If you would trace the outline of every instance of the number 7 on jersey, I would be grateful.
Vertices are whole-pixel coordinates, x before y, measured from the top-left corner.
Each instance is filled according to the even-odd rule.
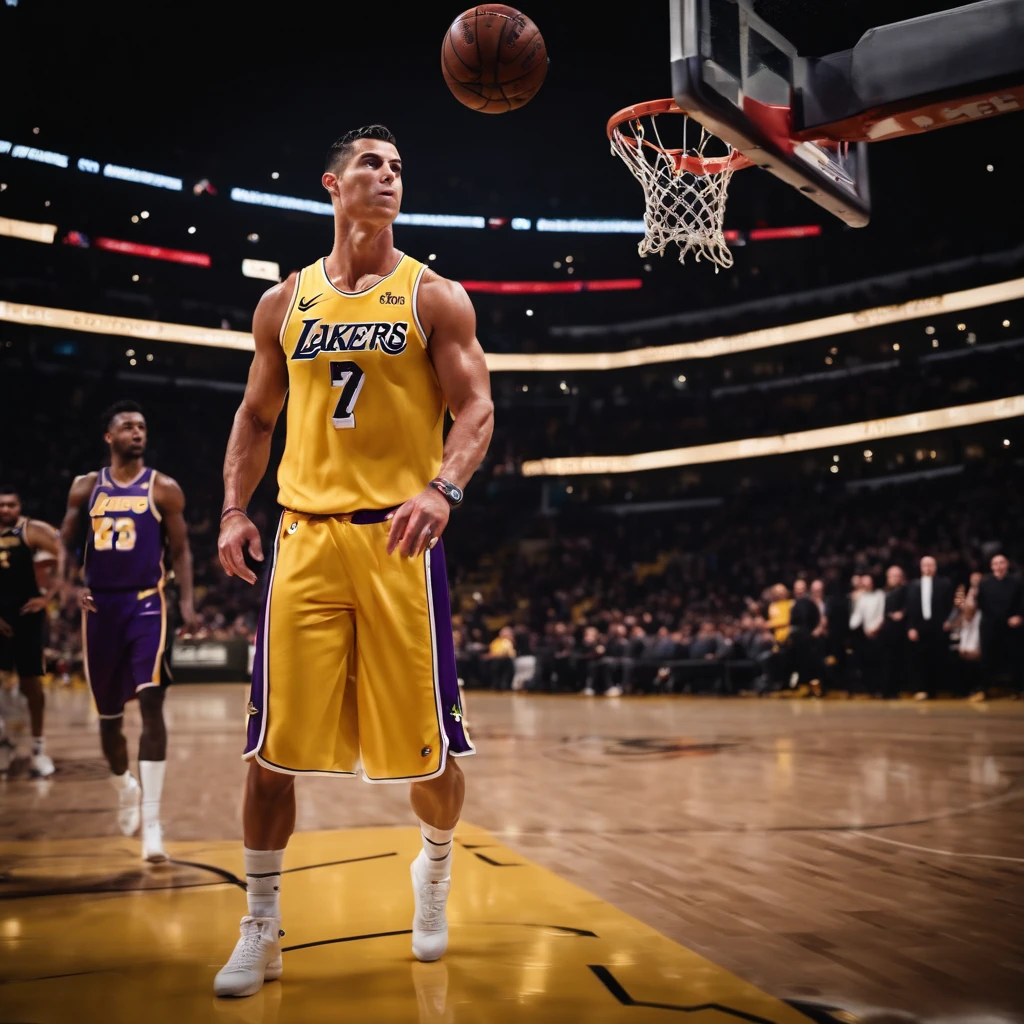
[[[330,364],[331,386],[342,390],[331,421],[336,429],[354,428],[356,424],[354,414],[354,409],[365,378],[364,370],[354,361],[332,361]]]

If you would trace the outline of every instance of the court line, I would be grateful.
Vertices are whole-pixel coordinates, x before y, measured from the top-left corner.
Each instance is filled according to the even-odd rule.
[[[688,1013],[712,1010],[758,1024],[774,1024],[768,1019],[713,1002],[689,1006],[638,1000],[633,998],[606,966],[590,964],[589,968],[598,979],[621,1005],[660,1009]]]
[[[1024,864],[1024,858],[999,855],[982,854],[952,851],[917,845],[857,830],[849,833],[851,835],[905,848],[949,857],[979,859]]]
[[[584,828],[524,828],[512,829],[482,826],[492,835],[514,840],[522,836],[584,835],[611,836],[677,835],[726,836],[754,836],[790,833],[832,833],[873,832],[886,829],[926,824],[970,814],[990,807],[1024,798],[1024,787],[959,808],[947,808],[928,817],[901,821],[865,824],[813,825],[784,825],[759,828],[741,827],[726,828],[700,827],[592,829]]]
[[[109,887],[103,888],[91,887],[17,892],[8,894],[0,891],[0,901],[44,897],[101,894],[117,894],[205,887],[228,884],[245,889],[246,883],[227,870],[203,863],[180,860],[172,858],[169,863],[208,871],[219,876],[220,880],[202,883],[179,883],[168,885],[147,885],[126,888],[120,887]],[[396,852],[390,852],[342,860],[301,866],[284,870],[281,874],[291,873],[319,868],[398,856]],[[50,856],[74,857],[79,855],[71,854]],[[42,855],[37,859],[44,859],[49,855]],[[35,858],[24,858],[29,863]]]
[[[398,856],[397,852],[389,852],[334,861],[301,866],[282,870],[281,874],[287,874],[314,869],[373,860]]]

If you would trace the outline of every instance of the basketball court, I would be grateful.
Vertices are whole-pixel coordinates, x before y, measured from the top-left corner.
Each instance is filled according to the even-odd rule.
[[[728,701],[670,698],[605,699],[469,693],[465,708],[480,752],[465,766],[470,782],[464,818],[457,831],[449,953],[436,964],[419,964],[411,958],[408,866],[419,845],[403,787],[369,787],[354,781],[307,779],[298,788],[298,826],[283,866],[284,977],[248,1000],[215,1000],[210,987],[244,908],[241,850],[239,728],[247,695],[243,685],[180,685],[168,695],[168,727],[174,738],[163,805],[170,865],[142,865],[137,842],[119,835],[87,690],[51,690],[50,740],[59,775],[48,781],[9,780],[3,787],[0,856],[1,1020],[46,1023],[71,1020],[324,1021],[346,1018],[398,1021],[673,1020],[686,1013],[704,1020],[770,1021],[951,1018],[982,1014],[1011,1020],[1020,998],[1020,950],[1004,922],[1021,911],[1021,704]]]
[[[248,683],[179,684],[169,689],[165,713],[170,740],[161,818],[170,862],[146,865],[138,842],[119,833],[91,693],[79,683],[47,686],[46,736],[57,774],[41,780],[15,774],[0,783],[0,1021],[10,1024],[237,1021],[243,1024],[313,1024],[317,1022],[661,1022],[784,1024],[919,1021],[1024,1022],[1024,855],[1024,701],[726,699],[466,691],[460,709],[479,752],[466,760],[467,802],[455,833],[448,953],[424,964],[412,957],[409,866],[421,845],[406,786],[366,786],[351,780],[303,777],[296,786],[297,828],[285,854],[282,891],[284,975],[247,999],[217,999],[212,988],[246,908],[241,809]],[[672,0],[654,37],[665,87],[659,95],[623,95],[621,110],[599,111],[610,148],[643,188],[641,257],[662,253],[729,272],[733,262],[724,220],[733,175],[771,175],[806,196],[808,208],[856,230],[871,222],[870,151],[875,144],[1013,113],[1024,105],[1024,21],[1020,0],[986,0],[872,28],[851,48],[809,57],[751,0]],[[133,763],[139,733],[139,710],[131,704],[124,719]],[[516,104],[500,90],[473,109]],[[527,103],[545,78],[535,62]],[[456,97],[462,70],[444,71]],[[239,349],[252,339],[222,327]],[[230,346],[206,330],[201,344]]]

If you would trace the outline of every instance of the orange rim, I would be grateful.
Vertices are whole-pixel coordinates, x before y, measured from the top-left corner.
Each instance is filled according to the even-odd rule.
[[[697,176],[718,174],[728,170],[734,171],[754,166],[754,162],[736,149],[728,157],[704,158],[685,155],[683,149],[664,149],[644,138],[641,143],[671,159],[676,175],[686,171]],[[680,114],[690,116],[687,111],[679,107],[671,97],[637,104],[623,108],[614,114],[607,123],[607,133],[609,140],[637,147],[638,143],[636,139],[625,134],[620,130],[620,126],[629,121],[639,120],[645,116],[656,116],[660,114]]]

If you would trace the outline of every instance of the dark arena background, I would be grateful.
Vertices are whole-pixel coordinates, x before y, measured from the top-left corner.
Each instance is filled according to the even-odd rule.
[[[1007,1024],[1024,1021],[1024,717],[1024,200],[1024,7],[1019,2],[684,0],[617,6],[554,2],[528,7],[550,59],[545,83],[527,104],[494,117],[459,103],[441,75],[441,43],[460,5],[170,5],[4,0],[0,17],[0,724],[0,1022],[132,1022],[717,1022]],[[444,534],[459,698],[449,710],[472,734],[464,812],[454,832],[449,951],[433,963],[412,957],[408,863],[421,848],[406,788],[318,777],[296,782],[296,830],[283,861],[283,977],[238,1000],[214,996],[254,874],[242,851],[245,729],[262,666],[257,634],[279,515],[276,470],[286,442],[283,414],[273,435],[269,469],[246,508],[268,554],[253,586],[225,574],[218,555],[225,449],[253,357],[253,312],[264,291],[332,251],[332,200],[321,184],[326,150],[347,130],[381,122],[396,135],[405,188],[394,244],[468,292],[494,395],[494,436]],[[180,484],[193,563],[196,623],[183,624],[177,573],[165,583],[166,778],[159,813],[166,860],[143,860],[104,752],[112,728],[90,691],[79,606],[87,523],[65,518],[73,480],[110,462],[103,411],[122,399],[139,403],[149,432],[144,461]],[[611,149],[605,125],[623,107],[673,96],[755,163],[731,179],[719,238],[733,261],[637,250],[672,205],[680,181],[662,170],[642,188]],[[43,632],[41,685],[20,645],[28,629],[14,579],[31,561]],[[143,691],[124,711],[129,768],[147,791]]]

